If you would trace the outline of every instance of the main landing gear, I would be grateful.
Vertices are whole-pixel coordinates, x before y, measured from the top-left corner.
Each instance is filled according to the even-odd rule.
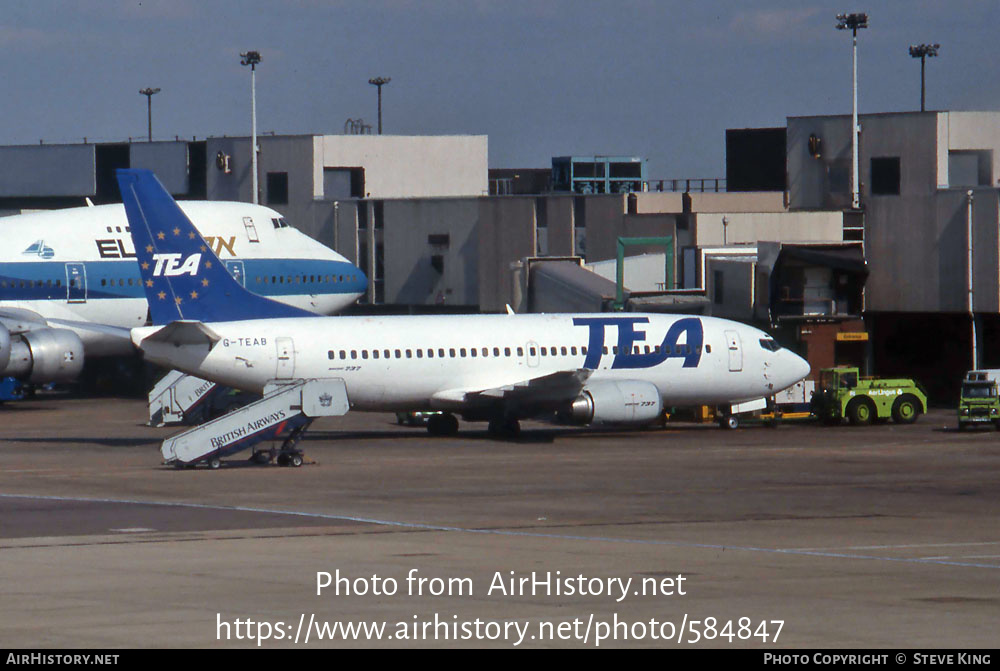
[[[444,414],[434,415],[429,418],[427,424],[428,433],[435,436],[451,436],[456,434],[459,428],[458,419],[453,415],[449,413],[442,413]]]
[[[516,439],[520,433],[520,424],[517,418],[511,417],[506,417],[502,418],[497,418],[490,420],[488,427],[489,433],[494,436],[505,439]]]

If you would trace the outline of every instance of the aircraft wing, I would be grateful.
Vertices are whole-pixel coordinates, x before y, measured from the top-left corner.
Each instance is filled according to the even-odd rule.
[[[21,308],[0,308],[0,325],[4,326],[12,334],[19,334],[31,331],[54,328],[67,328],[73,330],[82,330],[99,333],[126,341],[130,341],[130,329],[102,324],[54,318],[46,318],[33,311]]]
[[[558,372],[497,387],[482,389],[456,389],[439,392],[431,396],[432,406],[444,409],[455,409],[503,404],[531,405],[544,406],[571,401],[579,395],[593,371],[588,369],[578,369]]]
[[[30,310],[19,308],[0,308],[0,324],[7,328],[11,334],[17,334],[50,327],[46,319],[37,313]]]

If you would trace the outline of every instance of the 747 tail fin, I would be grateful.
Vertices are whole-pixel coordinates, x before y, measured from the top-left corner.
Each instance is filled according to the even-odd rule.
[[[270,318],[318,316],[313,313],[268,299],[248,291],[233,278],[174,200],[150,170],[120,169],[116,172],[153,324],[159,325],[178,320],[194,320],[204,322],[232,321]]]

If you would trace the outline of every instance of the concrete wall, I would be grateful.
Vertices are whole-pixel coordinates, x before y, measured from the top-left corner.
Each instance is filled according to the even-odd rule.
[[[453,305],[474,306],[479,303],[478,261],[479,257],[478,232],[479,206],[475,199],[434,199],[430,200],[392,200],[384,202],[384,226],[385,302],[392,304],[419,305]],[[448,245],[433,245],[429,240],[429,235],[448,235]],[[432,264],[433,256],[441,256],[444,272],[439,272]]]
[[[874,199],[890,198],[894,196],[876,196],[871,193],[871,159],[881,157],[900,157],[900,196],[921,196],[933,192],[938,184],[937,167],[937,113],[899,113],[862,116],[859,121],[862,127],[860,150],[861,162],[862,198],[866,206]]]
[[[851,205],[852,171],[850,115],[820,117],[788,117],[787,167],[789,180],[789,209],[848,209]],[[871,196],[871,158],[900,157],[900,195],[916,195],[930,193],[938,183],[939,157],[937,144],[938,128],[938,113],[861,114],[858,121],[862,129],[859,142],[861,197],[865,203]],[[821,140],[820,156],[814,158],[809,151],[809,139],[812,134]]]
[[[129,144],[130,156],[130,167],[152,170],[170,193],[176,196],[189,193],[189,171],[188,142],[172,141],[174,142],[138,142]]]
[[[755,263],[747,261],[739,261],[714,258],[706,258],[706,294],[709,300],[710,315],[745,322],[752,322],[754,315],[754,281]],[[722,273],[723,287],[721,297],[718,293],[717,278],[716,273]]]
[[[990,182],[994,185],[1000,184],[1000,115],[996,112],[945,112],[939,114],[938,134],[938,185],[943,187],[950,184],[947,171],[947,151],[991,150],[992,154]]]
[[[314,147],[317,161],[313,168],[313,186],[316,197],[322,197],[322,171],[324,167],[364,167],[366,197],[378,199],[467,196],[480,196],[488,193],[488,136],[412,136],[372,135],[329,135],[315,138]]]
[[[843,237],[843,216],[841,212],[788,212],[778,213],[729,212],[725,213],[700,213],[691,215],[694,244],[701,246],[719,246],[725,244],[746,244],[766,240],[799,242],[841,241]],[[722,217],[726,218],[727,224],[723,226]]]
[[[720,213],[730,212],[763,213],[768,212],[773,213],[786,211],[784,192],[743,192],[721,193],[701,193],[693,192],[689,194],[691,212]]]
[[[634,199],[634,212],[638,214],[698,212],[786,212],[785,196],[784,192],[692,192],[688,193],[672,192],[643,192],[630,195]]]
[[[512,300],[515,293],[511,264],[527,257],[535,256],[536,243],[535,228],[535,199],[531,197],[488,197],[478,199],[479,215],[479,225],[477,246],[478,262],[478,303],[482,311],[497,312],[504,310],[507,303]]]
[[[866,310],[876,312],[966,312],[967,200],[965,190],[949,190],[921,197],[899,198],[876,198],[869,204],[866,220],[866,250],[870,271],[866,287]],[[998,262],[998,227],[998,191],[986,188],[974,190],[973,228],[975,253],[976,312],[997,312],[1000,308]]]
[[[851,182],[850,177],[851,151],[850,116],[833,116],[829,117],[788,117],[787,122],[787,166],[789,209],[841,209],[851,206]],[[820,156],[815,158],[809,152],[809,135],[815,135],[823,141]]]
[[[663,213],[682,213],[684,210],[684,194],[680,192],[641,192],[633,194],[636,206],[636,213],[640,214]]]
[[[14,146],[0,147],[0,197],[94,196],[96,192],[96,168],[95,145],[82,145]]]
[[[546,196],[545,201],[548,236],[549,255],[556,256],[572,256],[574,252],[574,227],[573,196]]]

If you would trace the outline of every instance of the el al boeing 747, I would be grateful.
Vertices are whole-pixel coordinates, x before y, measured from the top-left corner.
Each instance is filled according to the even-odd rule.
[[[448,434],[458,430],[458,415],[468,421],[489,421],[492,433],[515,435],[520,419],[554,412],[579,423],[639,425],[656,421],[665,405],[720,405],[760,399],[790,386],[808,374],[808,362],[777,344],[768,334],[747,325],[712,317],[651,314],[534,314],[359,317],[319,317],[248,292],[223,269],[211,249],[150,171],[118,170],[118,177],[154,325],[131,330],[132,340],[150,361],[240,389],[259,392],[280,382],[307,379],[334,379],[346,392],[345,407],[358,411],[442,410],[429,427],[433,433]]]
[[[0,377],[9,376],[38,384],[72,380],[80,372],[85,356],[119,356],[135,352],[130,339],[83,325],[100,324],[126,329],[147,324],[149,310],[124,208],[119,204],[64,209],[0,218],[3,244],[0,254]],[[317,313],[332,314],[353,303],[368,285],[363,273],[343,257],[290,226],[281,214],[264,206],[232,202],[187,201],[179,204],[186,218],[198,225],[186,234],[206,251],[211,249],[217,269],[229,272],[236,282],[257,293]],[[167,276],[185,272],[185,267],[165,257],[154,270]]]

